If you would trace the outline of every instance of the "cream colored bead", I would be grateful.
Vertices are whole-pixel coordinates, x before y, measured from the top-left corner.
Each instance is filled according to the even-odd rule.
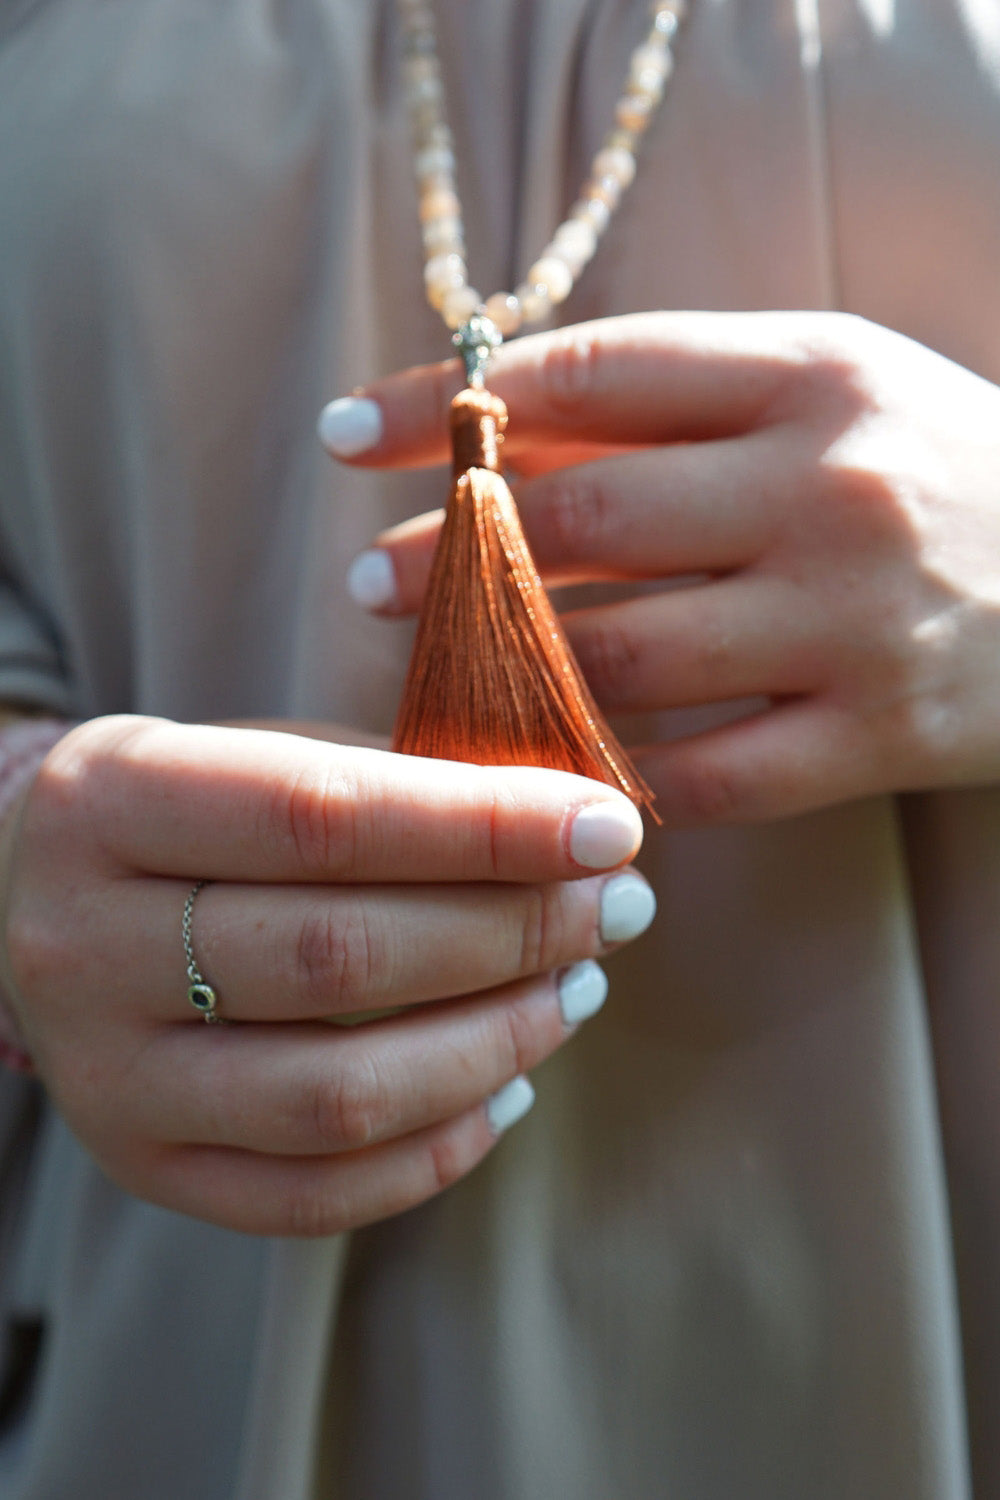
[[[443,86],[440,77],[434,74],[409,80],[407,86],[407,100],[411,107],[416,107],[428,105],[439,105],[443,100]]]
[[[413,55],[404,59],[402,67],[404,81],[407,86],[407,92],[412,87],[428,79],[440,80],[440,72],[437,60],[433,57],[425,55]]]
[[[464,236],[462,222],[453,217],[431,220],[422,227],[422,235],[425,251],[432,255],[455,253],[464,255]]]
[[[436,177],[442,174],[453,175],[456,167],[456,159],[453,151],[449,149],[440,147],[430,147],[418,153],[415,159],[415,168],[418,177],[423,178],[431,176]]]
[[[435,308],[441,309],[446,294],[452,289],[464,287],[467,282],[467,268],[461,256],[452,253],[432,257],[426,264],[424,270],[425,287],[428,299]]]
[[[570,215],[571,220],[578,220],[589,226],[598,238],[605,231],[610,221],[611,214],[606,202],[602,199],[589,196],[589,184],[588,194],[573,206]]]
[[[597,236],[592,226],[583,219],[571,218],[558,227],[553,238],[553,246],[567,261],[571,268],[578,272],[592,257],[595,252],[597,244]]]
[[[425,224],[433,220],[448,219],[461,221],[461,206],[456,193],[452,190],[437,190],[420,195],[419,211],[421,222]]]
[[[620,202],[622,191],[620,183],[614,177],[605,177],[599,179],[595,177],[588,182],[586,191],[589,199],[604,203],[608,210],[609,216],[614,212]]]
[[[572,289],[573,283],[573,276],[564,258],[553,250],[548,250],[530,267],[526,280],[536,291],[543,288],[549,301],[557,305],[566,299]]]
[[[658,102],[662,99],[667,79],[670,75],[672,60],[670,52],[664,54],[661,64],[655,66],[633,67],[630,76],[630,87],[638,92],[646,94]]]
[[[456,331],[481,305],[481,297],[479,292],[472,287],[463,286],[450,289],[444,296],[440,310],[447,326]]]
[[[517,287],[514,294],[517,298],[522,308],[523,322],[529,323],[542,319],[550,313],[552,304],[544,287],[534,286],[524,282]]]
[[[615,113],[616,122],[624,128],[633,131],[637,134],[645,130],[648,124],[656,101],[647,93],[630,91],[622,96],[617,103]]]
[[[485,310],[487,315],[505,337],[516,333],[521,326],[522,312],[518,298],[512,293],[498,292],[490,296],[485,303]]]
[[[616,179],[622,189],[629,187],[635,177],[636,167],[635,158],[631,151],[605,148],[598,152],[593,162],[593,176],[599,179],[610,177]]]

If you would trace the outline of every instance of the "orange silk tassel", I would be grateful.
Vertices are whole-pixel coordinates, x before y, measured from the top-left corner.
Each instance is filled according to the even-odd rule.
[[[524,536],[514,500],[500,470],[499,453],[508,416],[503,402],[488,391],[469,387],[456,396],[451,409],[454,481],[434,559],[393,739],[393,748],[404,753],[483,764],[537,765],[570,771],[609,783],[652,813],[653,792],[638,774],[592,698],[544,588]]]

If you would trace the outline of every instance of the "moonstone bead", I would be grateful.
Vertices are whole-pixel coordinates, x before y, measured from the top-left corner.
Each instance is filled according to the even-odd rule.
[[[487,315],[505,337],[509,336],[517,332],[521,325],[522,315],[520,303],[515,295],[498,291],[488,298],[485,304],[485,310]]]
[[[545,288],[540,285],[531,285],[526,282],[517,287],[514,294],[517,298],[522,308],[524,322],[532,322],[545,317],[551,311],[552,303]]]
[[[592,226],[582,219],[571,218],[558,227],[553,238],[553,245],[574,269],[578,271],[592,258],[597,246],[597,236]]]
[[[570,212],[570,219],[574,221],[578,220],[591,227],[596,236],[600,236],[606,229],[610,220],[610,211],[606,201],[600,198],[590,196],[588,187],[588,195],[575,204]]]
[[[425,265],[424,276],[428,299],[434,307],[441,309],[446,293],[451,289],[465,286],[467,279],[467,268],[463,258],[456,253],[433,256]]]
[[[429,256],[452,253],[464,255],[464,237],[463,228],[460,220],[451,217],[430,220],[422,227],[422,236],[425,250]]]
[[[617,124],[638,134],[647,128],[656,101],[647,93],[629,91],[620,98],[616,106],[615,116]]]
[[[439,80],[440,76],[439,67],[436,57],[424,55],[412,55],[405,58],[402,65],[404,81],[406,82],[408,92],[418,84],[429,79]]]
[[[565,260],[557,253],[547,253],[532,265],[526,279],[536,292],[543,287],[548,299],[552,304],[558,304],[565,300],[572,289],[573,279],[570,269]]]
[[[451,289],[445,293],[440,310],[447,326],[453,330],[459,329],[481,305],[481,297],[479,291],[467,286],[460,286]]]
[[[450,149],[437,146],[433,146],[419,152],[415,159],[415,166],[418,177],[424,178],[441,174],[453,175],[456,167],[455,153]]]
[[[594,176],[599,179],[607,177],[614,177],[623,189],[628,187],[633,181],[636,170],[636,161],[631,151],[622,149],[604,148],[594,157],[593,170]]]
[[[436,189],[425,194],[421,194],[419,208],[421,222],[425,224],[436,219],[449,219],[460,222],[461,216],[461,205],[456,193],[449,189]]]

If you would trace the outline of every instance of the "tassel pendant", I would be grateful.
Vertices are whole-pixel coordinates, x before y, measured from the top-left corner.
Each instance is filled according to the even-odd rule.
[[[393,748],[399,752],[483,764],[544,766],[578,773],[614,785],[651,814],[653,793],[638,774],[592,698],[544,588],[525,539],[513,497],[501,473],[499,454],[507,419],[505,403],[482,387],[482,369],[466,359],[471,385],[453,400],[451,414],[455,477],[434,560],[393,739]]]

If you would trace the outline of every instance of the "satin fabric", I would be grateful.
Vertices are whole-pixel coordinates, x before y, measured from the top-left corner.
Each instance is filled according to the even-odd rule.
[[[643,857],[662,913],[650,934],[613,962],[609,1007],[537,1075],[537,1109],[469,1180],[426,1207],[355,1235],[321,1243],[263,1242],[213,1229],[128,1198],[106,1180],[30,1082],[0,1079],[3,1198],[0,1280],[9,1354],[32,1328],[38,1340],[0,1434],[0,1491],[12,1500],[119,1495],[206,1500],[543,1500],[669,1495],[684,1500],[986,1500],[1000,1492],[1000,1219],[996,996],[1000,990],[1000,795],[978,789],[864,801],[772,826],[649,835]],[[361,618],[342,586],[347,561],[384,525],[440,502],[440,475],[365,475],[330,467],[313,435],[322,402],[381,372],[448,352],[438,320],[425,306],[392,5],[351,0],[12,0],[0,20],[0,694],[80,716],[123,710],[181,717],[310,716],[387,730],[410,645],[407,627]],[[995,0],[694,0],[669,97],[645,145],[637,181],[563,320],[658,307],[840,309],[895,327],[1000,381],[1000,8]],[[484,292],[518,280],[563,213],[603,132],[647,7],[636,0],[443,0],[438,9],[475,280]],[[704,714],[630,725],[638,738],[685,732]]]

